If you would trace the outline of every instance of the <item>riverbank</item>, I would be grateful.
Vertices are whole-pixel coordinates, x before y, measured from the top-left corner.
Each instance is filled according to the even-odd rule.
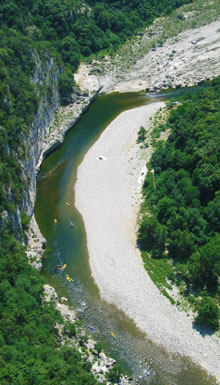
[[[76,124],[83,114],[89,107],[91,103],[95,100],[98,95],[100,90],[99,89],[89,92],[79,92],[75,100],[67,106],[60,106],[56,112],[53,123],[47,127],[47,132],[44,136],[43,141],[40,146],[37,143],[37,151],[39,151],[36,161],[33,161],[34,166],[34,183],[32,183],[29,190],[30,200],[30,211],[33,212],[36,196],[36,178],[42,163],[46,156],[61,145],[68,131]],[[40,270],[42,267],[42,262],[46,240],[41,233],[33,213],[30,221],[28,233],[26,233],[27,241],[27,249],[26,254],[31,265]]]
[[[98,382],[102,382],[107,381],[105,385],[111,385],[112,381],[108,381],[108,373],[113,369],[116,362],[113,358],[107,357],[103,351],[97,350],[97,344],[95,340],[90,336],[86,332],[85,328],[81,325],[79,320],[79,316],[75,310],[71,310],[68,306],[63,303],[67,301],[66,297],[62,297],[59,302],[58,296],[54,288],[46,284],[44,286],[44,301],[47,303],[53,301],[57,310],[59,311],[62,317],[65,321],[69,322],[74,325],[75,329],[75,336],[70,337],[65,333],[64,329],[64,325],[56,325],[61,343],[61,345],[70,346],[74,346],[81,355],[83,359],[91,364],[91,371]],[[133,385],[133,380],[125,375],[121,375],[120,380],[120,385]]]
[[[101,295],[108,303],[113,303],[127,315],[134,320],[137,326],[154,342],[165,347],[168,351],[190,357],[195,363],[199,364],[220,381],[220,342],[216,336],[207,335],[203,337],[193,326],[192,320],[185,312],[180,312],[162,295],[152,282],[144,269],[141,257],[136,245],[136,226],[141,197],[140,193],[144,175],[146,161],[151,155],[152,151],[151,147],[141,151],[136,143],[137,133],[141,125],[149,130],[151,118],[164,104],[162,102],[123,112],[107,127],[99,139],[88,152],[78,169],[78,178],[75,188],[75,194],[76,206],[83,217],[87,234],[87,240],[92,274],[100,290]]]

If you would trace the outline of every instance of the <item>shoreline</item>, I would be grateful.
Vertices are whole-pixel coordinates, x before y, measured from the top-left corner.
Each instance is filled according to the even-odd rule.
[[[98,352],[96,349],[96,341],[94,337],[87,333],[85,327],[81,325],[76,323],[76,322],[80,320],[79,316],[76,310],[70,309],[68,305],[65,304],[68,298],[62,297],[60,300],[54,288],[47,284],[44,284],[44,294],[43,301],[46,303],[54,302],[55,308],[59,311],[61,315],[64,320],[74,324],[76,329],[76,335],[71,337],[66,335],[64,331],[63,325],[56,325],[59,337],[61,341],[61,345],[74,346],[76,349],[87,362],[91,364],[91,372],[96,380],[99,382],[107,381],[107,385],[111,385],[107,378],[109,371],[114,368],[116,361],[110,357],[105,354],[103,350]],[[121,374],[120,381],[121,385],[133,385],[133,380],[126,375]],[[86,335],[87,339],[83,340]]]
[[[141,150],[136,143],[137,133],[141,125],[148,129],[150,125],[150,119],[165,103],[159,102],[146,106],[140,107],[123,112],[107,127],[98,140],[88,151],[78,169],[75,190],[75,203],[83,218],[87,235],[87,241],[89,253],[89,259],[92,275],[100,291],[100,295],[108,302],[114,304],[129,317],[134,320],[139,329],[147,334],[147,337],[157,344],[165,347],[168,351],[190,357],[194,363],[198,364],[220,382],[220,369],[218,363],[220,359],[220,341],[215,335],[202,337],[198,331],[194,329],[192,323],[187,314],[178,310],[163,296],[152,282],[144,268],[140,253],[136,246],[136,226],[141,197],[141,184],[137,181],[144,177],[144,167],[151,155],[152,149]]]

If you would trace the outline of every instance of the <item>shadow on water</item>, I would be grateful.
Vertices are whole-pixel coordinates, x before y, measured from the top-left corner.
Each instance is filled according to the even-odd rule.
[[[122,111],[154,102],[143,94],[128,93],[124,94],[112,94],[100,96],[90,107],[75,126],[73,130],[69,131],[62,145],[48,156],[42,165],[37,184],[37,196],[35,210],[35,215],[41,231],[47,241],[43,269],[43,273],[49,282],[56,290],[59,296],[66,296],[70,307],[77,309],[88,333],[93,334],[97,341],[101,343],[105,351],[121,363],[122,367],[135,378],[142,377],[141,384],[164,385],[190,385],[212,385],[216,384],[215,380],[188,359],[167,352],[162,348],[157,346],[148,340],[146,336],[137,329],[134,323],[113,305],[107,303],[100,298],[98,289],[92,277],[88,261],[88,255],[86,235],[84,226],[81,216],[74,206],[74,188],[77,168],[89,148],[97,139],[105,127]],[[67,264],[66,270],[57,272],[54,269],[57,264],[62,265]],[[73,278],[73,282],[68,283],[65,277],[66,272]],[[96,329],[93,333],[89,328],[90,324]],[[110,334],[112,330],[117,337],[113,339]],[[74,228],[70,226],[70,220],[74,224]],[[53,223],[55,218],[58,223]]]

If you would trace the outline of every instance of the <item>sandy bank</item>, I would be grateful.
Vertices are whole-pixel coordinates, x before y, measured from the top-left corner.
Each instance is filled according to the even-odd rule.
[[[140,182],[143,177],[143,172],[146,161],[146,157],[150,156],[151,149],[145,150],[145,156],[140,150],[136,143],[137,133],[141,125],[149,128],[149,119],[164,103],[157,103],[123,112],[108,126],[99,139],[88,152],[78,170],[78,179],[75,187],[76,197],[76,206],[82,214],[86,228],[90,262],[92,274],[100,290],[101,296],[109,302],[113,303],[135,321],[138,327],[147,334],[149,338],[156,343],[161,344],[171,351],[190,356],[194,362],[199,363],[220,381],[220,343],[215,336],[207,336],[203,337],[192,327],[192,323],[185,313],[180,313],[165,297],[161,295],[144,270],[140,254],[136,247],[136,223],[140,200]]]

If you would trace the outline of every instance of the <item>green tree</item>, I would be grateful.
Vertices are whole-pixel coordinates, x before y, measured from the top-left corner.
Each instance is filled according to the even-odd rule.
[[[193,236],[192,234],[187,232],[188,231],[177,229],[179,230],[173,231],[170,235],[168,241],[167,239],[168,245],[169,256],[173,258],[179,259],[183,259],[187,260],[190,256],[193,250],[194,243]]]
[[[165,249],[165,244],[167,236],[167,231],[166,226],[160,224],[156,218],[155,216],[149,216],[145,215],[141,220],[141,221],[138,233],[138,241],[140,245],[140,247],[144,250],[151,251],[153,257],[158,258],[162,257],[163,254]]]
[[[58,76],[58,82],[59,90],[61,97],[61,101],[65,102],[65,97],[70,94],[72,93],[73,89],[74,81],[72,72],[67,67],[64,72]]]
[[[67,36],[62,40],[61,45],[61,49],[62,59],[63,59],[65,63],[69,63],[72,67],[72,69],[74,72],[77,68],[79,64],[80,60],[80,56],[79,47],[75,39],[71,36]]]
[[[109,380],[113,383],[117,383],[119,380],[122,373],[120,366],[117,364],[115,365],[114,365],[112,369],[108,372],[107,376]]]
[[[142,126],[141,126],[138,132],[138,136],[137,143],[140,143],[145,141],[147,132],[145,128]]]
[[[207,244],[202,247],[200,247],[198,251],[193,254],[189,262],[189,268],[193,278],[195,280],[203,287],[208,288],[208,290],[212,291],[217,289],[218,279],[219,274],[220,276],[220,234],[216,234]]]
[[[218,306],[216,304],[213,299],[208,297],[209,296],[206,296],[202,298],[200,302],[197,306],[197,311],[198,313],[195,319],[196,322],[203,326],[211,327],[213,330],[218,329],[219,325],[219,317],[220,315]]]

